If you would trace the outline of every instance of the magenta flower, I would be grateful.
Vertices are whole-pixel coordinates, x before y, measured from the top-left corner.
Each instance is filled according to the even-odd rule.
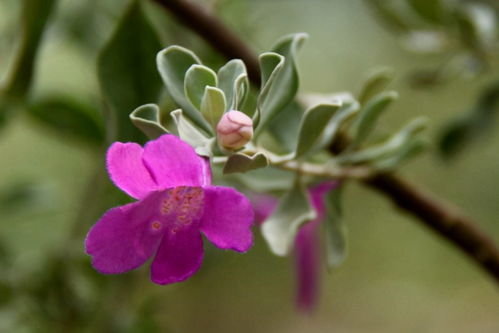
[[[328,192],[338,186],[339,182],[324,182],[314,187],[309,190],[310,197],[317,214],[317,218],[301,226],[296,236],[294,246],[296,276],[297,276],[297,306],[302,310],[306,312],[311,312],[317,304],[320,279],[320,247],[319,226],[325,216],[325,206],[323,197]],[[255,211],[256,221],[261,224],[272,212],[278,203],[277,199],[271,196],[265,196],[261,195],[252,199]]]
[[[117,187],[139,201],[110,209],[101,218],[90,230],[85,241],[86,251],[92,258],[92,264],[95,269],[104,274],[118,274],[137,268],[153,257],[151,268],[151,280],[159,285],[184,281],[199,269],[203,255],[203,244],[201,232],[218,248],[246,252],[253,244],[251,229],[254,215],[251,204],[245,196],[230,187],[211,186],[211,172],[208,161],[196,154],[193,148],[175,136],[167,134],[147,143],[143,149],[139,144],[115,142],[107,151],[107,166],[110,177]]]

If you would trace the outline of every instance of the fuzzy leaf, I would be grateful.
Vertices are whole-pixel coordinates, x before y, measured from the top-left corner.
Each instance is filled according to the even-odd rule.
[[[263,104],[263,101],[267,99],[270,92],[271,83],[274,81],[278,74],[282,69],[284,65],[285,59],[284,57],[276,53],[271,52],[267,52],[260,55],[259,59],[261,70],[261,77],[262,87],[259,95],[257,101],[257,109],[253,117],[253,121],[255,128],[258,128],[260,122],[262,118],[261,104]]]
[[[328,268],[334,268],[339,266],[344,261],[347,254],[347,242],[346,235],[347,231],[343,219],[341,205],[342,188],[338,188],[329,192],[325,198],[326,204],[326,214],[324,223],[326,246],[326,259]]]
[[[408,160],[414,157],[424,151],[428,146],[428,142],[421,140],[416,139],[408,142],[400,147],[394,154],[386,158],[378,160],[373,163],[373,167],[381,171],[389,171],[395,169]]]
[[[262,168],[268,166],[268,160],[266,156],[262,153],[258,153],[252,156],[249,156],[241,153],[237,153],[230,156],[224,166],[223,173],[226,174],[241,172],[242,173],[252,170]]]
[[[209,139],[184,117],[181,109],[177,109],[179,110],[172,111],[171,115],[176,125],[179,136],[182,140],[188,143],[195,148],[196,152],[200,155],[207,156],[211,156],[211,147],[212,139]]]
[[[202,99],[205,93],[206,86],[217,87],[217,77],[215,72],[209,68],[205,66],[201,65],[192,65],[187,71],[185,76],[184,89],[185,95],[195,108],[199,110],[200,108]]]
[[[377,70],[370,74],[363,84],[358,95],[358,100],[361,105],[363,105],[369,101],[373,97],[379,93],[389,84],[393,77],[393,74],[391,70],[385,68]]]
[[[316,218],[316,213],[311,204],[307,191],[299,181],[296,181],[292,188],[282,197],[277,207],[268,219],[262,224],[262,233],[270,248],[273,253],[279,256],[284,256],[288,254],[291,249],[298,230],[301,225],[306,222]]]
[[[144,14],[139,1],[132,1],[120,21],[109,42],[105,45],[98,58],[98,76],[103,96],[109,107],[109,113],[106,118],[109,132],[111,131],[113,140],[126,141],[143,141],[145,136],[130,122],[129,114],[140,105],[157,101],[162,87],[160,78],[154,65],[154,59],[155,55],[161,47],[159,40],[152,26]]]
[[[175,45],[164,49],[157,54],[157,66],[163,81],[171,97],[181,108],[185,114],[195,125],[208,132],[212,131],[209,126],[204,120],[198,110],[190,103],[185,95],[184,89],[186,73],[192,65],[201,64],[201,62],[193,52],[187,49]]]
[[[344,102],[339,110],[334,114],[332,118],[327,125],[320,140],[316,145],[315,150],[320,150],[331,144],[335,140],[336,136],[339,132],[340,128],[346,124],[348,124],[350,119],[356,115],[359,109],[359,104],[355,101],[351,102]]]
[[[36,102],[28,107],[27,111],[29,115],[39,122],[47,126],[62,136],[68,136],[89,143],[98,145],[104,143],[104,132],[102,119],[99,111],[91,106],[83,104],[72,98],[62,96],[55,96],[46,98]]]
[[[203,116],[210,124],[215,131],[217,125],[219,121],[223,115],[226,108],[226,102],[225,97],[223,91],[215,87],[207,86],[205,90],[204,95],[202,99],[200,109]]]
[[[147,104],[139,107],[133,111],[130,115],[130,119],[134,125],[144,133],[149,139],[153,140],[166,133],[169,131],[161,125],[160,111],[159,107],[155,104]]]
[[[428,120],[424,117],[420,117],[413,120],[404,127],[385,142],[378,145],[363,149],[363,150],[355,152],[342,154],[338,157],[337,162],[343,164],[347,163],[354,164],[363,162],[367,162],[386,157],[396,152],[414,138],[414,136],[426,128]]]
[[[224,92],[226,99],[226,111],[233,110],[237,110],[241,111],[242,104],[244,103],[247,94],[249,90],[249,83],[245,65],[240,59],[233,59],[218,70],[218,87]]]
[[[339,104],[320,104],[306,111],[302,119],[298,137],[298,140],[295,152],[295,157],[297,158],[302,156],[314,148],[314,146],[322,135],[330,120],[342,105]]]
[[[378,95],[371,99],[360,112],[357,118],[354,127],[354,138],[351,144],[353,148],[360,146],[368,137],[374,129],[378,119],[382,113],[399,95],[395,92],[386,92]]]
[[[234,183],[247,188],[251,191],[263,193],[266,192],[284,192],[288,190],[293,183],[294,175],[289,172],[274,168],[262,168],[253,170],[251,173],[237,173],[227,174],[223,177]]]
[[[293,100],[298,89],[299,81],[296,63],[296,55],[307,36],[306,34],[293,34],[285,37],[278,41],[270,53],[264,54],[260,59],[262,74],[262,87],[261,94],[258,101],[258,124],[255,135],[265,129],[268,124],[287,104]],[[284,57],[284,61],[275,56],[272,54],[278,54]]]
[[[304,111],[303,107],[295,101],[292,101],[270,122],[268,129],[269,129],[268,133],[279,143],[286,152],[293,152],[297,146],[298,138],[297,134],[299,130]]]

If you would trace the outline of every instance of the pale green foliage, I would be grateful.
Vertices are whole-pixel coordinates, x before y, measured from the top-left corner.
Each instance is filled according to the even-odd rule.
[[[390,80],[387,70],[379,71],[369,76],[360,90],[358,102],[351,93],[306,96],[301,99],[308,105],[305,112],[303,106],[293,101],[298,89],[298,74],[296,66],[296,54],[306,36],[302,33],[282,38],[271,51],[260,55],[262,86],[258,95],[256,109],[253,113],[254,130],[259,136],[236,151],[230,151],[216,145],[216,126],[225,112],[239,108],[245,100],[249,90],[246,70],[241,60],[232,60],[220,68],[218,73],[202,64],[198,57],[189,50],[176,46],[171,46],[160,52],[157,57],[158,67],[169,94],[181,108],[171,112],[179,137],[194,147],[198,154],[210,157],[214,163],[223,163],[223,174],[243,173],[250,172],[246,179],[252,184],[252,171],[270,166],[296,172],[297,176],[292,186],[285,186],[285,193],[273,213],[262,226],[262,232],[273,253],[282,256],[288,254],[300,226],[316,217],[317,213],[310,202],[307,185],[317,181],[317,176],[329,178],[345,178],[350,168],[361,167],[370,172],[391,170],[421,151],[424,145],[417,135],[425,126],[425,120],[416,119],[387,139],[372,145],[369,140],[375,133],[376,125],[384,111],[399,96],[394,92],[382,92]],[[346,256],[346,231],[341,218],[339,192],[334,190],[326,197],[325,236],[328,264],[331,268],[339,265]],[[132,113],[132,121],[152,138],[167,131],[161,124],[159,107],[152,105],[145,105]],[[277,153],[261,146],[267,142],[263,134],[271,131],[274,138],[288,138],[292,143],[280,142],[288,153]],[[350,138],[346,148],[334,155],[325,155],[324,151],[334,142],[346,134]],[[291,128],[279,123],[290,117],[297,117],[299,124]]]
[[[302,224],[315,218],[317,214],[311,205],[307,191],[303,186],[300,181],[297,180],[292,187],[281,199],[277,207],[270,217],[266,221],[262,226],[262,233],[273,253],[280,256],[284,256],[288,254],[291,249],[292,244],[299,228]]]
[[[136,109],[130,114],[130,118],[133,124],[143,132],[150,139],[155,139],[163,134],[168,133],[168,130],[161,125],[160,112],[160,108],[155,104],[147,104],[141,106]]]

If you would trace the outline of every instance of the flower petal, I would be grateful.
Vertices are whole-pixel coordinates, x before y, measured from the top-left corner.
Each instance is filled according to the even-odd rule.
[[[300,228],[295,240],[295,256],[297,283],[297,304],[300,309],[306,312],[311,312],[316,306],[318,298],[319,281],[320,273],[319,269],[320,263],[320,257],[319,238],[317,233],[320,222],[317,219],[306,224]]]
[[[318,184],[308,190],[310,194],[312,203],[317,213],[319,219],[324,218],[325,211],[325,207],[324,196],[330,191],[336,188],[341,184],[337,181],[327,181]]]
[[[203,158],[197,155],[191,146],[173,135],[165,134],[155,140],[149,142],[145,145],[143,157],[143,161],[150,171],[154,179],[161,189],[179,186],[202,186],[211,184],[211,173],[209,163]]]
[[[103,216],[90,230],[85,241],[86,252],[93,257],[92,264],[97,271],[106,274],[119,274],[137,268],[150,258],[158,248],[161,239],[164,232],[151,227],[151,223],[158,220],[157,212],[157,208],[161,199],[161,192],[154,192],[141,201],[110,209]]]
[[[150,192],[155,190],[157,186],[146,167],[144,165],[142,160],[143,148],[139,145],[135,143],[127,143],[115,142],[109,149],[107,153],[107,168],[111,179],[119,188],[134,198],[139,199],[143,198]]]
[[[205,188],[205,202],[204,213],[200,223],[200,230],[205,234],[208,239],[218,247],[224,249],[230,249],[241,252],[247,251],[253,245],[253,236],[250,228],[254,219],[254,213],[250,201],[242,194],[231,188],[210,186]]]
[[[276,197],[266,194],[252,194],[249,196],[253,207],[255,216],[255,221],[257,225],[262,224],[272,213],[278,205],[278,200]]]
[[[199,232],[194,228],[177,232],[170,231],[166,232],[151,266],[151,280],[155,283],[163,285],[182,281],[187,279],[198,270],[201,264],[204,252],[202,238]]]

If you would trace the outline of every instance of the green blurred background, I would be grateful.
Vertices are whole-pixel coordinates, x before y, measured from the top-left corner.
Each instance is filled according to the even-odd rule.
[[[451,245],[433,234],[412,217],[400,213],[384,198],[352,182],[346,185],[344,213],[349,230],[349,257],[341,267],[329,274],[324,270],[320,303],[315,313],[306,316],[295,310],[293,259],[273,257],[256,228],[256,246],[246,255],[214,250],[206,243],[208,253],[200,272],[184,283],[160,287],[148,281],[148,264],[132,273],[119,276],[101,276],[90,267],[90,259],[84,254],[83,237],[98,216],[111,206],[106,204],[116,192],[104,193],[92,179],[104,173],[103,150],[51,131],[25,114],[20,107],[0,131],[0,238],[2,245],[0,332],[101,332],[419,332],[499,333],[499,294],[493,281]],[[493,69],[472,78],[461,77],[424,89],[415,89],[408,84],[408,76],[416,70],[437,65],[448,56],[444,54],[426,55],[413,54],[402,48],[395,35],[381,25],[365,1],[315,0],[222,0],[202,2],[214,9],[220,17],[256,51],[265,52],[280,36],[293,32],[306,32],[311,36],[300,54],[301,92],[320,92],[357,91],[365,75],[374,67],[388,66],[394,69],[396,78],[390,87],[400,93],[400,98],[391,108],[381,125],[381,132],[396,129],[410,118],[421,115],[429,116],[432,125],[427,137],[434,143],[442,127],[448,120],[469,109],[485,85],[499,76]],[[31,98],[53,94],[71,96],[101,110],[102,106],[96,72],[97,51],[109,37],[127,1],[63,1],[59,3],[40,50]],[[499,135],[493,132],[451,161],[444,161],[433,149],[400,170],[404,176],[455,203],[481,223],[480,227],[499,243],[499,153]],[[222,58],[201,40],[156,6],[146,3],[146,9],[161,34],[163,46],[175,43],[191,48],[210,64],[219,65]],[[0,4],[0,74],[5,77],[14,54],[20,2],[13,0],[2,0]]]

